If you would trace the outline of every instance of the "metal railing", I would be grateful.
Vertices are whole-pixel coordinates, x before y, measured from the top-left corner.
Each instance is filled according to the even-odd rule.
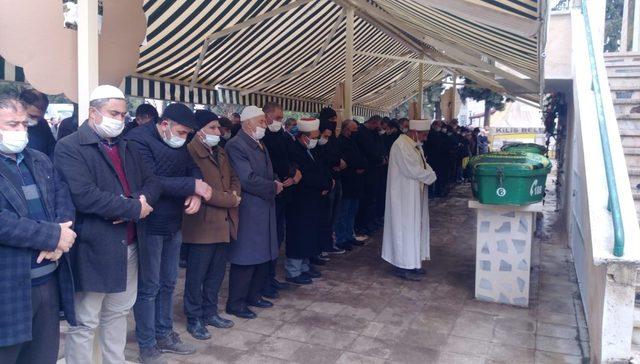
[[[603,154],[607,185],[609,193],[608,203],[608,207],[612,215],[614,234],[614,245],[613,254],[618,257],[624,256],[624,245],[625,241],[622,218],[618,193],[614,172],[608,133],[600,86],[600,79],[596,63],[591,25],[589,19],[587,7],[587,0],[582,0],[581,8],[585,25],[585,32],[587,39],[587,45],[589,56],[590,66],[592,77],[592,84],[594,95]]]

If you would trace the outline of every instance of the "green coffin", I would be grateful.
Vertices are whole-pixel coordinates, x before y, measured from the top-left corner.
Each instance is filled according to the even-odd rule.
[[[548,158],[541,155],[532,153],[498,152],[475,157],[469,162],[469,166],[472,170],[472,191],[474,196],[480,203],[502,205],[525,205],[539,202],[543,199],[545,192],[546,178],[551,169],[551,164]]]

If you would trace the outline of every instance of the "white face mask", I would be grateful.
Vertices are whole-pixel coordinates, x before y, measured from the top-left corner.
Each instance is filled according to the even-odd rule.
[[[385,130],[381,129],[378,131],[379,136],[380,135],[384,135],[386,132]]]
[[[212,135],[204,133],[204,137],[203,142],[210,147],[214,147],[215,146],[219,143],[220,140],[220,136],[216,135]]]
[[[319,141],[318,140],[318,144],[322,146],[323,145],[327,144],[329,140],[327,137],[321,137]]]
[[[124,128],[124,122],[104,115],[99,112],[98,113],[102,116],[102,120],[99,124],[97,123],[94,124],[96,133],[103,138],[114,138],[120,135]]]
[[[269,130],[273,132],[278,132],[282,127],[282,122],[280,121],[273,121],[272,124],[268,125]]]
[[[230,139],[232,135],[231,132],[227,132],[221,137],[224,138],[226,140]]]
[[[257,126],[255,131],[252,136],[255,140],[260,140],[264,137],[266,130],[266,129],[259,126]]]
[[[39,120],[30,118],[28,119],[27,120],[28,127],[30,127],[38,125],[38,121]]]
[[[408,128],[403,128],[401,129],[402,133],[406,134],[409,130]]]
[[[0,131],[0,133],[2,140],[0,143],[0,152],[8,154],[14,154],[22,152],[26,146],[28,142],[28,136],[27,131],[10,131]]]
[[[166,139],[163,135],[163,140],[166,144],[172,148],[176,149],[182,147],[185,143],[186,141],[187,140],[174,135],[173,134],[171,130],[171,123],[169,123],[169,131],[170,137]]]
[[[318,142],[318,139],[309,139],[307,146],[308,149],[313,149],[317,146]]]

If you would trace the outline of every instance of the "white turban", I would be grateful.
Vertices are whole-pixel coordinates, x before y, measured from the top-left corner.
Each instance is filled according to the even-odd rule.
[[[319,119],[311,118],[303,118],[299,120],[298,120],[297,124],[299,132],[312,132],[318,130],[319,130],[319,126],[320,122]]]
[[[261,116],[265,115],[261,108],[256,107],[258,106],[251,105],[246,107],[242,110],[240,117],[241,121],[243,122],[252,118]]]
[[[421,131],[428,131],[430,128],[430,124],[429,120],[410,120],[409,123],[409,128],[410,130]]]
[[[101,99],[125,99],[123,92],[118,88],[114,86],[110,85],[99,85],[90,93],[89,101],[93,101]]]

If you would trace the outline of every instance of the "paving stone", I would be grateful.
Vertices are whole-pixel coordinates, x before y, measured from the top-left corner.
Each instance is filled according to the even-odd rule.
[[[266,339],[257,345],[254,350],[257,353],[266,356],[273,357],[285,360],[291,360],[294,356],[297,350],[306,345],[300,342],[274,336]]]
[[[293,362],[307,364],[328,364],[335,363],[343,353],[343,351],[336,349],[318,345],[313,345],[305,344],[294,353]]]
[[[410,364],[420,364],[437,363],[439,359],[439,350],[416,346],[398,344],[392,347],[392,351],[390,359],[392,362]]]
[[[574,326],[568,326],[539,322],[538,325],[537,334],[540,335],[558,338],[575,339],[578,335],[578,328]]]
[[[582,355],[579,343],[574,338],[573,340],[569,339],[555,338],[544,336],[537,336],[536,341],[536,349],[544,351],[578,356]]]
[[[341,332],[316,328],[312,332],[308,341],[310,343],[321,345],[337,349],[343,350],[352,344],[358,336],[357,334]]]
[[[235,363],[240,364],[282,364],[287,363],[287,361],[275,358],[263,356],[255,353],[246,353],[235,360]]]
[[[293,323],[284,323],[274,334],[275,336],[289,339],[302,342],[306,342],[310,338],[312,331],[309,327]]]
[[[315,302],[306,308],[306,310],[324,313],[329,314],[336,315],[343,311],[346,307],[345,305],[337,303],[331,302],[325,302],[319,301],[321,302]]]
[[[407,323],[410,323],[413,319],[419,313],[415,310],[408,309],[390,308],[386,308],[375,318],[375,322],[376,321],[384,323],[391,325],[395,325],[400,326]]]
[[[501,344],[492,344],[489,348],[489,350],[487,354],[487,358],[500,362],[524,364],[533,364],[535,360],[534,361],[534,357],[535,349],[527,349]]]
[[[388,341],[378,339],[365,336],[359,336],[348,348],[349,351],[365,355],[370,357],[374,357],[384,359],[388,359],[391,355],[392,350],[390,346]]]
[[[266,336],[259,334],[245,331],[237,330],[227,330],[224,335],[217,335],[214,341],[216,345],[222,346],[234,349],[243,350],[248,350],[253,348],[260,342],[266,338]]]
[[[275,306],[267,310],[261,311],[260,317],[262,318],[287,322],[291,322],[296,320],[300,316],[301,310],[289,307],[282,307],[277,301]],[[232,320],[236,320],[232,318]]]
[[[443,351],[447,352],[463,354],[470,354],[474,355],[483,356],[488,352],[489,345],[486,341],[469,338],[461,337],[450,335],[447,339],[447,341],[443,348]]]
[[[325,329],[345,332],[359,334],[367,327],[368,321],[364,319],[345,315],[339,315],[303,310],[294,322],[301,325],[305,325],[309,327],[316,327]]]
[[[588,363],[588,360],[583,360],[583,358],[579,356],[574,356],[555,353],[546,352],[537,350],[535,354],[535,360],[536,364],[579,364]]]
[[[390,343],[398,343],[403,336],[405,331],[409,329],[409,325],[408,323],[398,326],[394,325],[390,325],[377,322],[370,322],[367,327],[361,334],[363,336],[374,337],[378,339],[384,340]]]
[[[535,334],[531,333],[510,330],[508,331],[500,330],[496,328],[492,341],[494,343],[499,343],[506,344],[518,347],[530,349],[535,349],[536,345],[536,338]]]
[[[237,329],[265,335],[271,335],[285,323],[281,321],[274,320],[266,318],[258,317],[257,318],[245,321],[237,324],[236,327]]]
[[[441,352],[439,356],[438,363],[443,364],[481,364],[485,363],[485,359],[482,357],[473,355],[463,354],[448,352]]]
[[[576,316],[562,313],[544,312],[538,312],[537,319],[538,317],[538,322],[550,323],[553,324],[569,326],[577,326],[580,324],[576,320]]]
[[[536,322],[534,319],[520,318],[515,318],[495,317],[496,326],[496,330],[500,330],[512,332],[516,331],[521,332],[531,333],[535,333],[536,329]]]
[[[484,340],[491,340],[495,323],[494,320],[494,316],[482,313],[465,311],[463,311],[457,320],[452,332],[453,335]]]
[[[382,359],[349,352],[344,352],[336,362],[336,363],[341,364],[382,364],[386,362]]]
[[[377,309],[372,307],[357,307],[347,306],[341,313],[342,316],[346,316],[356,318],[361,318],[370,321],[374,320],[381,312],[385,308],[381,307],[378,311]]]
[[[247,353],[246,351],[234,349],[222,346],[210,344],[202,350],[198,350],[195,355],[185,356],[180,356],[176,355],[173,359],[181,363],[199,364],[214,363],[230,363],[235,362],[238,358]]]
[[[409,345],[420,346],[436,349],[440,349],[446,343],[447,339],[447,334],[429,330],[422,330],[410,328],[405,331],[403,335],[399,340],[401,343]]]

